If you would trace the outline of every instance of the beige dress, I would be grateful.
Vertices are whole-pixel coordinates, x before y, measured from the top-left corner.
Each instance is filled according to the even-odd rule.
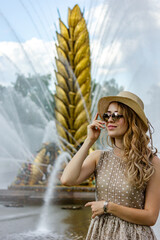
[[[133,208],[143,209],[144,207],[145,189],[139,191],[137,188],[130,185],[125,176],[125,165],[123,162],[123,160],[115,155],[112,150],[108,151],[102,151],[101,155],[95,171],[96,187],[96,200],[98,201],[102,200],[109,201],[122,205]],[[93,219],[91,221],[86,239],[87,240],[157,240],[154,234],[152,229],[148,226],[144,226],[130,223],[110,214],[104,214],[100,216],[97,216]]]

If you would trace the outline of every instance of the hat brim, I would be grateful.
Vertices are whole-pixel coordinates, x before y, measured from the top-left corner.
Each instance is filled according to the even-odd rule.
[[[107,96],[109,97],[104,97],[99,100],[98,105],[98,112],[100,116],[101,119],[103,119],[103,115],[107,110],[111,102],[119,102],[124,104],[131,108],[139,117],[142,121],[143,122],[145,131],[149,130],[148,129],[148,121],[143,110],[138,103],[131,99],[126,97],[118,96]]]

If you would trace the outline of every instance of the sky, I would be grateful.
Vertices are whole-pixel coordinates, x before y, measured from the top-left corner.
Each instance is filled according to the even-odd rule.
[[[79,0],[75,1],[71,0],[5,0],[0,0],[0,85],[8,86],[16,80],[16,73],[29,74],[34,74],[36,73],[43,74],[52,73],[53,79],[51,86],[54,90],[55,77],[54,75],[56,50],[55,49],[56,37],[56,31],[59,31],[59,16],[67,26],[67,21],[68,7],[72,8],[75,4],[79,5],[87,22],[88,29],[90,36],[92,71],[92,79],[102,83],[105,80],[109,80],[115,78],[119,86],[123,86],[125,90],[132,91],[140,96],[146,102],[151,101],[151,89],[156,86],[160,88],[160,27],[160,3],[156,0],[123,0],[119,1],[115,0]]]

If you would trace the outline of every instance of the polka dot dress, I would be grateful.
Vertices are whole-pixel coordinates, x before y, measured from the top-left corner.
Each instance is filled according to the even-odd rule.
[[[135,187],[131,186],[127,179],[125,175],[125,164],[122,159],[115,155],[112,150],[108,151],[102,151],[101,155],[95,171],[96,187],[96,200],[98,201],[102,200],[114,202],[114,203],[133,208],[143,209],[144,205],[145,189],[140,190]],[[95,217],[91,221],[86,240],[157,240],[151,228],[146,226],[139,225],[127,222],[117,217],[110,214],[105,214]]]

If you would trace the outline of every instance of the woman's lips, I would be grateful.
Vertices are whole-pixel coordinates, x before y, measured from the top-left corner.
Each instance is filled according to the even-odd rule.
[[[110,130],[117,128],[115,127],[117,126],[109,125],[107,128]]]

